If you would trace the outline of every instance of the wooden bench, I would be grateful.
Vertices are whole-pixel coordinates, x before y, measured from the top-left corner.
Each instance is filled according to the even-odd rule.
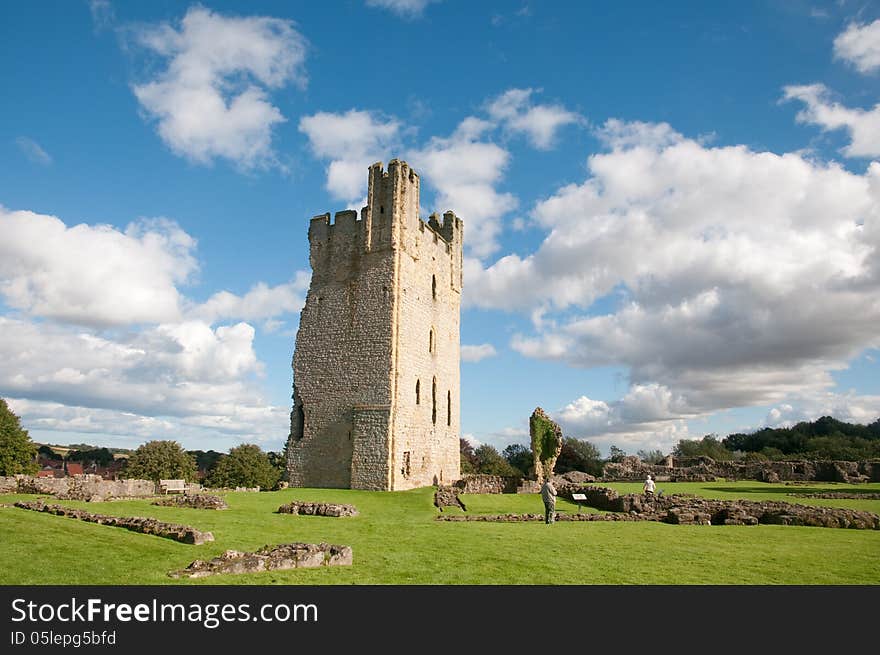
[[[185,480],[180,479],[176,480],[160,480],[159,482],[162,493],[167,494],[173,492],[185,493],[186,489],[186,485]]]

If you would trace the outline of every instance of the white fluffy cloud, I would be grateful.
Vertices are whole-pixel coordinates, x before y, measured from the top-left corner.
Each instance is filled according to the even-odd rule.
[[[261,372],[262,367],[253,350],[254,329],[246,323],[212,328],[204,323],[161,324],[140,332],[124,332],[117,335],[102,335],[48,323],[0,317],[0,396],[56,401],[73,406],[121,409],[152,416],[212,413],[216,408],[240,403],[251,404],[257,399],[247,390],[244,380],[248,374]]]
[[[478,362],[484,359],[496,356],[497,352],[492,344],[484,343],[486,344],[472,345],[461,345],[461,360],[465,362]]]
[[[467,118],[449,138],[434,137],[423,148],[409,152],[408,161],[418,161],[424,180],[438,192],[436,203],[443,211],[450,209],[465,220],[465,247],[475,256],[484,257],[497,250],[502,215],[518,206],[517,199],[510,193],[497,191],[496,187],[501,181],[510,158],[510,152],[491,142],[479,139],[489,124],[474,118]]]
[[[873,157],[880,156],[880,103],[871,110],[865,110],[858,108],[850,108],[832,100],[829,90],[822,84],[813,84],[800,86],[789,86],[784,89],[784,99],[789,100],[794,99],[802,101],[806,106],[796,117],[799,122],[818,125],[825,131],[843,129],[848,132],[851,140],[849,145],[842,150],[847,157]]]
[[[372,7],[386,9],[404,18],[411,19],[421,16],[428,5],[435,2],[439,2],[441,0],[366,0],[366,5]]]
[[[124,232],[107,225],[77,225],[69,228],[58,218],[26,211],[11,211],[0,207],[0,231],[4,235],[0,242],[0,295],[10,307],[35,315],[87,325],[113,325],[177,320],[180,316],[181,297],[175,285],[185,281],[198,268],[193,252],[195,241],[174,222],[163,219],[143,220],[128,226]]]
[[[537,251],[525,257],[510,255],[485,268],[471,259],[465,273],[468,304],[536,314],[535,333],[515,335],[510,345],[523,354],[586,367],[611,365],[627,367],[635,389],[664,390],[670,394],[665,421],[733,407],[783,402],[793,394],[824,391],[834,385],[830,372],[841,368],[862,349],[878,346],[880,279],[880,163],[872,163],[861,176],[836,165],[815,162],[798,155],[751,151],[743,146],[709,148],[659,126],[609,124],[611,151],[589,157],[590,177],[582,184],[568,185],[534,207],[531,217],[549,233]],[[621,427],[637,424],[632,398],[607,409],[592,407],[602,420],[616,416]],[[593,305],[602,298],[601,312]]]
[[[308,290],[311,275],[305,271],[298,271],[294,279],[290,282],[272,287],[262,282],[257,283],[243,296],[238,296],[227,291],[216,292],[205,302],[190,311],[189,315],[212,324],[219,320],[240,319],[251,321],[260,320],[267,320],[279,315],[297,312],[303,307],[305,294]]]
[[[836,37],[834,43],[834,53],[836,58],[842,59],[850,63],[860,72],[864,74],[872,73],[880,69],[880,18],[869,24],[851,23],[846,30]]]
[[[376,161],[385,161],[392,147],[396,144],[401,125],[394,119],[385,119],[370,112],[351,109],[345,113],[335,113],[322,112],[301,118],[298,129],[308,137],[312,151],[319,158],[331,160],[327,170],[327,190],[336,198],[352,203],[361,200],[366,193],[368,167]]]
[[[176,153],[199,163],[207,163],[218,157],[226,158],[245,168],[269,165],[277,161],[271,145],[273,127],[286,120],[279,109],[268,100],[267,90],[281,87],[291,81],[304,86],[306,78],[303,66],[307,48],[306,41],[291,21],[268,17],[226,17],[199,6],[191,7],[182,20],[179,30],[167,24],[146,28],[138,33],[139,42],[169,62],[167,68],[152,81],[132,86],[135,95],[148,116],[158,121],[158,132],[165,143]]]
[[[222,433],[233,446],[236,439],[266,440],[276,447],[287,436],[287,409],[268,405],[255,385],[264,370],[254,351],[255,329],[247,321],[263,321],[277,328],[278,318],[300,310],[310,275],[300,270],[292,281],[272,287],[260,281],[241,297],[222,290],[200,305],[185,297],[178,289],[196,269],[195,241],[171,220],[142,220],[121,231],[108,225],[68,227],[57,217],[0,208],[0,298],[15,314],[0,315],[0,397],[12,399],[27,412],[28,426],[37,429],[160,438],[185,436],[194,443]]]
[[[588,440],[606,454],[612,444],[631,454],[639,450],[658,450],[669,453],[679,440],[691,438],[684,419],[688,414],[681,398],[675,398],[670,390],[658,384],[633,386],[624,398],[608,403],[582,396],[551,415],[558,422],[566,435]]]
[[[859,395],[853,392],[843,394],[830,392],[794,396],[790,402],[780,404],[771,408],[764,421],[764,426],[775,427],[789,427],[801,421],[813,421],[823,416],[831,416],[840,421],[865,424],[873,422],[880,417],[880,395]]]
[[[535,90],[531,89],[518,89],[514,88],[507,91],[488,103],[487,110],[492,119],[504,125],[506,129],[512,132],[525,134],[534,147],[544,150],[552,148],[556,140],[558,130],[567,125],[586,122],[581,116],[573,112],[566,110],[563,106],[546,104],[532,105],[530,99]]]

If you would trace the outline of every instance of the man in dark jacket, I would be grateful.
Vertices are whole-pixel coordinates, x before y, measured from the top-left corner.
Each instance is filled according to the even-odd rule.
[[[541,490],[541,494],[545,507],[545,524],[552,524],[555,519],[555,508],[557,491],[548,477],[544,483]]]

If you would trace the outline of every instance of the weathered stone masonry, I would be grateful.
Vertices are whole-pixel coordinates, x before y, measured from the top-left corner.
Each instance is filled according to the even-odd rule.
[[[354,210],[337,212],[331,224],[330,213],[314,217],[309,228],[311,284],[301,316],[293,360],[294,385],[288,453],[290,486],[334,487],[383,490],[396,490],[452,482],[459,478],[460,326],[463,223],[453,212],[445,212],[441,221],[433,214],[426,223],[419,218],[419,177],[404,161],[390,160],[387,172],[379,162],[370,167],[367,203],[359,218]]]

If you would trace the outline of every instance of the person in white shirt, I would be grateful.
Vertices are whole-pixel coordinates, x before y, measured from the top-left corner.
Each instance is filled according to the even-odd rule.
[[[654,498],[655,487],[655,483],[650,474],[648,474],[644,484],[644,494],[648,497]]]

